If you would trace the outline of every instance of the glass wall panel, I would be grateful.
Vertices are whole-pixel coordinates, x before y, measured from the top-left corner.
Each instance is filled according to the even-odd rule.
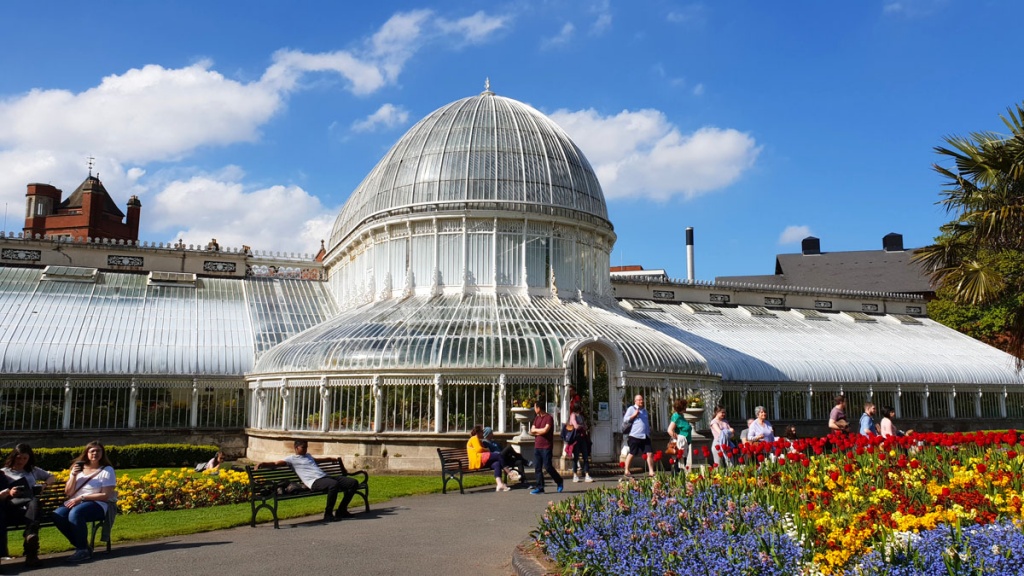
[[[432,234],[427,236],[416,236],[412,238],[412,249],[411,260],[414,279],[416,287],[423,287],[432,285],[433,281],[434,255],[434,238]]]
[[[438,266],[440,273],[440,284],[446,286],[458,286],[463,284],[463,264],[462,260],[464,239],[462,234],[440,234],[438,238]]]
[[[493,234],[468,234],[467,270],[467,285],[492,285],[494,272],[492,267],[493,257]]]
[[[527,236],[526,253],[526,259],[527,279],[529,287],[544,287],[549,286],[549,271],[551,263],[550,252],[550,241],[547,237],[531,236]]]
[[[385,432],[411,432],[426,433],[433,432],[434,418],[433,384],[426,382],[422,384],[398,385],[388,385],[383,387],[384,402],[383,427]]]
[[[53,430],[61,429],[63,425],[64,403],[64,381],[29,381],[15,382],[7,381],[0,389],[0,430],[10,431]]]
[[[445,417],[442,432],[469,432],[474,425],[493,426],[497,423],[495,386],[490,382],[478,383],[471,383],[459,381],[445,383],[444,403]]]
[[[407,255],[408,237],[402,238],[394,238],[387,244],[388,250],[389,269],[391,276],[393,289],[398,290],[402,289],[405,285],[406,279],[406,272],[408,264],[408,253]]]
[[[983,392],[981,399],[981,406],[982,412],[981,417],[987,419],[992,419],[1001,418],[1001,413],[1000,400],[1002,396],[1002,392]]]
[[[950,413],[949,398],[950,392],[944,391],[931,391],[927,397],[928,411],[929,418],[948,418],[953,416]]]
[[[976,392],[958,391],[955,397],[955,406],[956,418],[961,419],[973,419],[977,418],[975,401],[977,397]]]
[[[1007,417],[1010,418],[1020,419],[1024,418],[1024,392],[1008,392],[1006,396],[1006,401]]]
[[[779,419],[784,420],[806,420],[806,392],[802,391],[785,390],[780,393]]]
[[[521,234],[498,234],[497,260],[496,267],[497,281],[498,285],[517,286],[521,284],[522,264]]]
[[[918,419],[923,417],[923,407],[925,400],[923,391],[903,391],[900,397],[900,410],[898,416],[902,418],[907,418]]]
[[[556,238],[552,238],[553,248],[553,252],[554,272],[557,285],[560,289],[573,291],[577,288],[576,279],[575,248],[575,240],[568,238]]]

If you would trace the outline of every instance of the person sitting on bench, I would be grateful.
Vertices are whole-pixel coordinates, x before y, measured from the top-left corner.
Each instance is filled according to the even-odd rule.
[[[489,467],[493,469],[496,483],[496,492],[508,491],[512,489],[502,481],[502,472],[510,472],[503,465],[503,460],[501,454],[497,452],[490,452],[485,449],[482,444],[481,439],[483,435],[483,427],[479,425],[475,425],[471,431],[471,435],[466,445],[469,470],[476,470],[485,467]]]
[[[357,480],[346,476],[329,477],[316,463],[329,461],[331,458],[315,458],[307,454],[308,442],[304,440],[296,440],[293,445],[295,454],[287,457],[283,460],[273,462],[256,464],[256,469],[268,465],[289,465],[309,489],[315,491],[326,491],[327,499],[323,519],[328,522],[337,521],[353,516],[348,510],[348,506],[355,494],[359,484]],[[344,493],[341,502],[338,506],[336,511],[332,510],[340,490]]]

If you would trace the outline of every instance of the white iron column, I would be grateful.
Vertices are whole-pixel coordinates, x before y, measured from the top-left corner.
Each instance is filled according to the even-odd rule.
[[[321,418],[320,419],[320,431],[325,433],[329,431],[331,416],[331,412],[330,391],[327,385],[328,381],[326,376],[321,376],[319,383],[320,409]]]
[[[132,429],[136,427],[137,417],[137,409],[138,387],[137,378],[132,376],[131,383],[129,401],[128,424],[128,428]]]
[[[193,378],[191,396],[192,398],[190,412],[190,428],[198,428],[199,412],[199,399],[198,378]]]

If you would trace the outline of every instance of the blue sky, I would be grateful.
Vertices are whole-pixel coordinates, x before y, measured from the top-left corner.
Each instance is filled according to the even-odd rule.
[[[488,76],[496,93],[528,103],[556,120],[576,141],[599,173],[618,237],[611,263],[664,268],[674,277],[685,276],[684,228],[696,228],[696,277],[773,273],[775,253],[798,252],[800,238],[818,236],[824,251],[879,249],[885,233],[902,232],[908,248],[928,244],[946,217],[937,202],[942,180],[930,170],[943,136],[1003,128],[998,116],[1024,99],[1024,82],[1012,39],[1024,3],[933,0],[834,2],[511,1],[401,2],[140,1],[8,3],[0,11],[5,34],[0,63],[0,192],[8,230],[20,231],[27,182],[48,182],[69,193],[86,177],[86,157],[93,156],[101,179],[121,207],[133,193],[143,201],[142,239],[204,244],[213,236],[223,245],[292,252],[315,252],[349,194],[395,141],[418,120],[449,102],[481,92]]]

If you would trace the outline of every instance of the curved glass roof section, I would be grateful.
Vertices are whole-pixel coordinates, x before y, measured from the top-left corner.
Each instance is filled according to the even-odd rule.
[[[594,171],[581,151],[562,129],[544,115],[526,104],[485,91],[481,94],[454,102],[436,110],[411,128],[389,151],[351,195],[335,222],[329,248],[334,248],[363,223],[392,215],[441,210],[489,209],[563,216],[611,229],[603,193]]]
[[[628,315],[636,321],[653,327],[696,351],[706,359],[710,370],[721,374],[723,382],[775,383],[779,382],[880,384],[1020,385],[1024,379],[1015,369],[1015,361],[1012,356],[926,318],[917,318],[911,323],[897,316],[871,316],[872,322],[865,321],[856,314],[820,314],[808,317],[795,310],[772,310],[770,315],[739,308],[719,307],[720,314],[699,313],[678,304],[657,303],[650,308],[635,307]]]
[[[7,374],[49,374],[237,376],[251,369],[260,354],[289,337],[324,321],[338,311],[325,283],[304,280],[200,278],[193,286],[148,285],[147,275],[103,272],[96,283],[43,281],[43,270],[0,267],[0,372]]]
[[[388,300],[348,311],[279,345],[262,356],[250,376],[371,370],[564,369],[563,347],[582,339],[603,336],[617,344],[624,361],[623,371],[708,375],[706,364],[700,356],[681,344],[628,318],[619,310],[543,297],[512,295],[477,294],[473,295],[427,296]]]

